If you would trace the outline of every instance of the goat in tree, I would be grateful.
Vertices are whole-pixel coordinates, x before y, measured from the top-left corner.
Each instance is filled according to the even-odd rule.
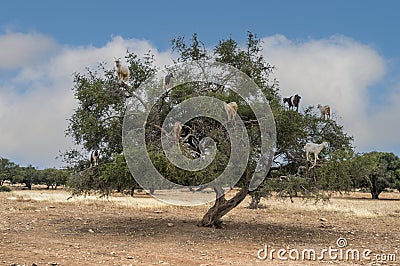
[[[320,104],[318,104],[317,108],[319,109],[321,113],[321,117],[325,119],[330,119],[330,111],[331,113],[330,107],[329,105],[325,105],[323,106]]]
[[[298,110],[299,105],[301,97],[301,95],[300,97],[297,93],[296,95],[290,97],[284,98],[283,99],[284,104],[288,102],[289,110],[292,110],[294,106],[295,107],[297,112]]]
[[[173,127],[173,136],[174,140],[178,142],[179,144],[181,133],[182,135],[182,126],[181,122],[177,121],[176,121]]]
[[[205,148],[206,142],[205,144],[203,140],[201,141],[197,138],[194,132],[194,128],[192,128],[186,125],[183,125],[182,136],[183,138],[182,143],[187,144],[187,146],[195,157],[199,157],[197,156],[203,157],[205,154]]]
[[[174,77],[172,73],[169,73],[165,76],[163,84],[165,90],[167,90],[170,86],[171,78],[173,78]]]
[[[306,157],[307,161],[309,161],[311,162],[310,158],[310,154],[313,153],[314,155],[314,162],[311,168],[313,168],[316,164],[316,163],[319,158],[318,156],[320,152],[321,152],[323,148],[327,148],[329,144],[329,143],[324,141],[320,144],[312,143],[308,143],[305,145]]]
[[[236,102],[225,103],[225,110],[227,114],[228,118],[228,122],[233,121],[235,118],[237,113],[238,107],[238,106]]]
[[[184,138],[183,143],[185,143],[189,145],[191,150],[195,153],[196,156],[202,156],[204,153],[204,148],[196,136],[190,133]]]
[[[115,59],[116,66],[117,68],[116,72],[117,72],[118,81],[119,83],[128,82],[130,76],[130,72],[128,67],[122,65],[120,59],[118,58],[119,59]]]
[[[179,144],[182,133],[182,126],[181,122],[177,121],[174,124],[172,129],[171,132],[166,131],[165,129],[157,125],[152,125],[155,127],[161,130],[161,132],[165,134],[165,136],[171,139],[177,143],[179,147]]]
[[[99,160],[100,150],[95,150],[90,153],[90,167],[98,166],[99,162]]]

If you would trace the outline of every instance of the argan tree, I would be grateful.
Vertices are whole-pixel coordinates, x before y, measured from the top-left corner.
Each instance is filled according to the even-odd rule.
[[[16,170],[19,166],[13,162],[6,158],[0,158],[0,186],[2,186],[4,181],[7,180],[8,180],[12,181],[13,177],[15,174]]]
[[[310,194],[317,195],[322,186],[329,188],[332,184],[323,180],[329,176],[323,174],[321,179],[318,171],[330,158],[330,154],[341,151],[348,152],[352,150],[351,139],[335,121],[321,119],[314,107],[310,106],[302,112],[287,110],[282,103],[277,81],[270,78],[274,67],[267,63],[262,55],[261,41],[249,31],[246,42],[242,47],[234,40],[230,38],[219,42],[212,51],[207,50],[195,33],[188,43],[183,37],[172,39],[172,48],[178,55],[177,62],[193,62],[209,59],[232,66],[244,73],[254,81],[261,90],[272,111],[275,118],[277,142],[273,152],[273,163],[262,184],[254,191],[250,191],[251,177],[260,158],[261,136],[260,128],[255,114],[248,104],[236,93],[218,84],[210,84],[202,82],[193,82],[176,86],[164,94],[153,107],[146,122],[145,135],[147,152],[156,168],[164,177],[173,182],[188,186],[200,186],[216,178],[227,166],[231,153],[228,133],[224,125],[208,117],[196,117],[185,124],[186,136],[191,135],[198,140],[208,137],[212,138],[216,144],[217,152],[214,160],[207,168],[197,172],[185,171],[173,165],[165,155],[160,140],[163,133],[161,127],[168,114],[183,101],[192,97],[205,96],[216,98],[225,102],[236,101],[239,107],[238,113],[245,126],[249,140],[249,157],[246,168],[236,184],[240,190],[228,200],[222,191],[222,187],[214,186],[217,197],[214,204],[203,217],[199,224],[208,227],[220,227],[222,223],[221,218],[245,199],[250,194],[256,207],[261,197],[266,196],[272,191],[277,191],[283,195],[295,196],[301,194]],[[71,119],[66,133],[86,152],[95,149],[101,149],[103,155],[100,166],[95,172],[87,170],[89,165],[80,151],[67,151],[63,157],[80,172],[80,178],[71,183],[77,192],[85,192],[93,189],[108,193],[113,189],[121,190],[134,187],[135,183],[121,159],[122,152],[121,135],[126,100],[134,96],[139,86],[156,71],[151,54],[141,60],[129,51],[126,56],[131,73],[129,86],[122,86],[118,83],[113,70],[101,63],[96,71],[88,69],[86,74],[75,73],[74,89],[79,105]],[[329,149],[322,152],[319,165],[311,169],[305,158],[303,147],[308,141],[318,142],[327,141],[331,144]],[[188,157],[193,156],[193,152],[182,144],[181,151]]]
[[[357,188],[367,189],[371,194],[372,199],[379,199],[379,195],[386,189],[399,189],[400,175],[400,161],[399,157],[392,153],[372,151],[367,153],[359,154],[351,160],[351,166],[350,175],[354,181]]]

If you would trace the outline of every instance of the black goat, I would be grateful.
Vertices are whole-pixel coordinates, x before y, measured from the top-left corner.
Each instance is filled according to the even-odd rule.
[[[286,103],[288,103],[289,109],[290,110],[292,110],[295,106],[296,110],[297,111],[298,111],[299,103],[301,98],[302,97],[297,94],[295,95],[287,98],[283,98],[284,105]]]
[[[174,77],[172,73],[169,73],[165,76],[164,81],[164,85],[163,83],[164,89],[166,89],[167,90],[170,86],[171,78],[173,78]]]
[[[99,158],[100,152],[99,150],[95,150],[90,153],[90,165],[91,167],[96,166],[98,166],[99,162]]]

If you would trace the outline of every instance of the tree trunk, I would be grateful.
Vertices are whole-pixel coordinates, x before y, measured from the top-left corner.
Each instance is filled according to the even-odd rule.
[[[252,209],[258,209],[261,198],[261,196],[257,195],[250,195],[252,196],[252,200],[249,205],[249,208]]]
[[[376,184],[376,178],[373,178],[373,182],[372,180],[370,190],[372,197],[372,199],[379,199],[379,195],[381,192],[377,185]]]
[[[197,226],[211,227],[222,228],[222,223],[221,218],[231,210],[241,203],[245,198],[249,192],[248,185],[245,185],[234,197],[228,200],[225,199],[225,195],[221,195],[224,193],[222,187],[214,187],[214,190],[217,194],[217,198],[214,204],[207,212]]]
[[[374,199],[378,200],[379,198],[379,196],[380,192],[376,191],[371,191],[372,199]]]
[[[151,195],[153,195],[155,191],[155,189],[151,187],[149,192],[150,192]]]

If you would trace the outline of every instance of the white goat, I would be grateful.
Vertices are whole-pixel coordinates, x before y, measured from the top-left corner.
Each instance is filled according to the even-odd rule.
[[[118,58],[119,59],[115,59],[116,66],[117,68],[116,72],[117,72],[118,81],[119,83],[123,82],[127,82],[129,80],[130,74],[129,68],[127,66],[123,66],[121,63],[120,59]]]
[[[182,126],[181,122],[177,121],[176,121],[173,127],[173,132],[170,133],[173,133],[173,137],[175,141],[179,143],[181,134],[182,134]]]
[[[98,166],[99,162],[99,160],[100,150],[95,150],[90,153],[90,167],[97,166]]]
[[[225,105],[225,110],[227,114],[228,118],[228,122],[234,120],[236,116],[238,108],[238,106],[236,102],[231,102],[226,104]]]
[[[313,153],[314,155],[314,163],[312,167],[310,168],[313,168],[316,164],[317,160],[319,159],[318,156],[320,152],[321,152],[323,148],[327,148],[329,144],[328,142],[322,142],[321,144],[309,143],[306,144],[304,148],[305,148],[306,153],[306,157],[307,161],[311,161],[310,158],[310,153]]]
[[[321,117],[323,117],[325,119],[330,119],[330,107],[329,105],[325,105],[323,106],[320,104],[318,104],[317,108],[319,109],[321,113]]]

